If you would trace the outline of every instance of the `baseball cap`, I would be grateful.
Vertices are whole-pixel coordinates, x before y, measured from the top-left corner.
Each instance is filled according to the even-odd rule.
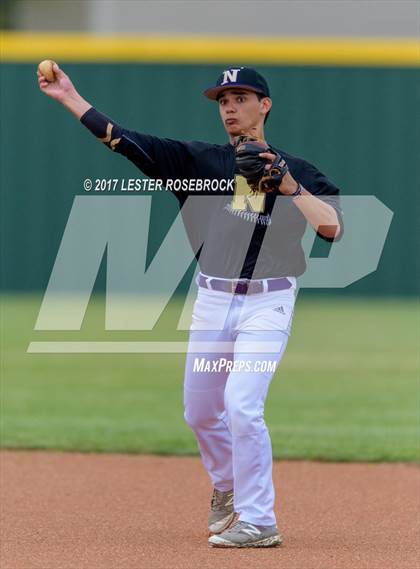
[[[270,96],[268,85],[265,79],[255,69],[246,67],[233,67],[224,70],[218,78],[216,83],[217,84],[206,89],[203,94],[210,99],[217,100],[220,93],[228,88],[241,87],[254,91],[268,97]]]

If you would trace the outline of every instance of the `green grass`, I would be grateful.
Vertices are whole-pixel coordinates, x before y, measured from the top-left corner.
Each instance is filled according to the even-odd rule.
[[[267,401],[266,416],[270,429],[275,457],[332,460],[393,461],[413,461],[418,459],[419,390],[418,373],[418,317],[416,304],[412,301],[366,300],[318,300],[302,298],[298,300],[292,336],[285,356],[272,383]],[[91,303],[81,332],[33,332],[41,298],[37,296],[8,297],[2,300],[2,447],[92,451],[145,452],[172,454],[193,454],[198,452],[193,434],[183,422],[182,395],[184,354],[95,354],[69,355],[27,354],[26,349],[30,340],[131,339],[146,338],[143,332],[103,332],[103,299],[97,299]],[[170,326],[179,312],[179,305],[172,303],[152,335],[154,339],[186,339],[170,333]]]

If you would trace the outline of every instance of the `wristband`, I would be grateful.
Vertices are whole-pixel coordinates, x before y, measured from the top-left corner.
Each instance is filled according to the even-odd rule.
[[[303,189],[304,189],[302,185],[299,182],[297,185],[297,188],[294,193],[290,194],[291,197],[296,197],[302,195]]]
[[[121,140],[122,129],[119,125],[115,124],[107,117],[92,107],[80,118],[80,122],[87,128],[102,142],[114,151],[115,147]]]

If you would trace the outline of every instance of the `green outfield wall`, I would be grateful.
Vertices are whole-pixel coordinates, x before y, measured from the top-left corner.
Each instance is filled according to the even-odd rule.
[[[340,187],[344,195],[375,195],[395,213],[377,271],[337,294],[390,295],[415,295],[418,291],[419,260],[418,249],[418,227],[420,195],[420,130],[419,125],[420,91],[419,71],[417,67],[268,65],[257,64],[259,71],[266,76],[271,88],[274,105],[267,126],[267,138],[272,144],[313,162]],[[38,90],[35,63],[4,62],[1,71],[1,289],[9,291],[42,290],[46,287],[74,197],[85,193],[81,184],[85,178],[126,178],[139,176],[136,167],[120,156],[112,153],[96,140],[65,110]],[[201,93],[206,86],[212,83],[223,68],[223,64],[165,63],[68,63],[62,65],[84,97],[100,110],[128,128],[165,137],[225,143],[225,135],[218,118],[217,105],[204,98]],[[153,198],[150,250],[152,256],[177,211],[177,201],[169,194],[155,194]]]

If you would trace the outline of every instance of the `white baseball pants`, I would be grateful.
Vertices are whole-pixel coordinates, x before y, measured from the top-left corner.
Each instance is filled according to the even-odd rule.
[[[294,285],[291,289],[248,295],[237,295],[200,288],[194,307],[186,365],[184,391],[185,419],[196,435],[203,463],[209,474],[213,484],[218,490],[225,491],[234,488],[234,506],[241,520],[264,526],[275,525],[271,440],[264,419],[264,406],[268,390],[275,368],[283,356],[290,332],[295,298],[295,279],[290,278]]]

